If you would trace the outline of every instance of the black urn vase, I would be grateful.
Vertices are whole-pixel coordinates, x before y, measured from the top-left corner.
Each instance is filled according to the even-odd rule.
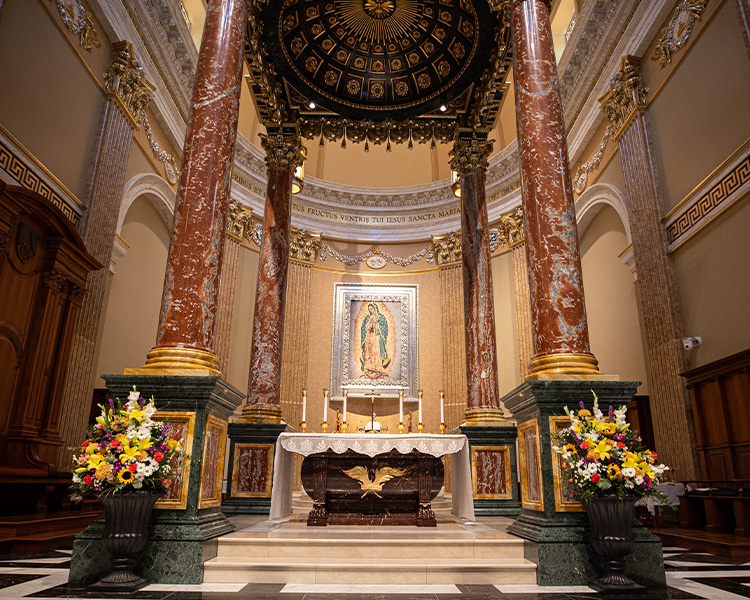
[[[154,505],[159,498],[163,496],[163,492],[149,489],[141,489],[109,494],[103,497],[105,524],[103,539],[104,546],[111,556],[111,571],[98,582],[92,585],[87,589],[94,591],[132,592],[146,586],[149,581],[133,573],[133,569],[147,542],[149,524]]]
[[[590,537],[593,548],[601,558],[605,574],[591,583],[589,587],[599,592],[611,593],[645,591],[644,587],[632,581],[625,573],[625,559],[634,547],[634,540],[632,528],[634,516],[634,504],[637,498],[627,497],[621,500],[616,496],[606,496],[592,499],[584,504],[590,527]]]

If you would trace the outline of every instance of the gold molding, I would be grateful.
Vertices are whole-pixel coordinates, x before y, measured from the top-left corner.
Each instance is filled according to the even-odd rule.
[[[113,94],[121,100],[135,124],[135,129],[139,129],[139,115],[153,98],[156,88],[145,76],[145,72],[140,62],[135,58],[132,43],[126,39],[112,44],[113,56],[104,77],[105,81],[105,92]]]
[[[533,357],[529,364],[529,374],[527,379],[535,380],[551,378],[558,379],[576,379],[589,377],[602,378],[611,378],[611,376],[602,376],[598,369],[598,362],[592,353],[558,353]]]
[[[282,420],[282,412],[281,407],[245,404],[242,408],[241,417],[236,421],[247,423],[267,423],[280,424]]]
[[[297,261],[306,264],[314,264],[316,257],[322,241],[322,235],[318,232],[312,232],[294,227],[291,227],[289,259]]]
[[[544,511],[544,491],[541,459],[540,436],[540,431],[537,419],[534,418],[518,425],[519,459],[521,474],[521,485],[522,507],[533,510],[540,511]],[[526,456],[525,431],[532,429],[535,431],[534,440],[538,466],[537,472],[539,484],[539,500],[528,500],[528,476],[526,460]]]
[[[599,99],[600,107],[614,132],[614,138],[619,139],[637,110],[645,108],[647,103],[646,98],[649,91],[644,85],[641,73],[642,59],[631,55],[623,55],[621,59],[621,69],[611,77],[608,91]]]
[[[243,443],[236,443],[234,446],[234,451],[232,475],[231,486],[231,497],[267,498],[271,498],[273,474],[275,445],[271,444]],[[237,483],[239,475],[239,454],[238,450],[242,448],[247,448],[268,449],[267,457],[268,463],[268,478],[265,492],[237,492]]]
[[[552,454],[553,474],[553,482],[556,512],[584,512],[585,509],[581,503],[577,501],[567,501],[563,499],[561,462],[562,464],[562,456],[550,448]],[[549,416],[549,426],[551,437],[550,447],[554,445],[553,435],[558,433],[560,429],[559,424],[567,428],[570,424],[570,419],[566,416]]]
[[[432,236],[431,243],[436,263],[441,267],[451,265],[462,262],[462,253],[461,234],[459,230],[445,234]]]
[[[217,376],[222,376],[218,363],[218,359],[214,353],[192,348],[176,347],[154,347],[147,355],[145,366],[138,368],[128,368],[124,369],[124,374],[147,375],[176,375],[198,376],[202,375]]]
[[[471,446],[471,460],[472,490],[474,499],[507,499],[512,500],[513,494],[511,471],[510,450],[510,446]],[[477,489],[476,454],[479,452],[498,452],[502,454],[505,467],[505,487],[508,493],[502,494],[478,494]]]
[[[223,482],[224,462],[228,426],[228,422],[211,414],[207,414],[204,433],[203,434],[203,447],[201,459],[201,474],[197,509],[216,507],[221,505],[222,487]],[[207,475],[215,478],[215,487],[216,491],[214,497],[205,499],[203,497],[203,490],[207,467],[206,454],[208,447],[209,438],[208,431],[213,426],[219,427],[218,455],[216,469],[216,473],[210,473]]]
[[[480,408],[476,409],[466,409],[463,425],[468,426],[485,426],[489,425],[496,426],[507,426],[512,424],[508,420],[504,418],[504,411],[500,408]]]
[[[489,140],[481,140],[475,137],[468,139],[463,139],[459,138],[455,140],[452,150],[449,152],[450,162],[450,166],[452,170],[457,172],[462,177],[470,173],[482,172],[486,172],[488,165],[488,160],[493,148],[493,142]]]
[[[194,431],[196,415],[194,411],[187,412],[177,411],[157,411],[152,418],[155,420],[167,420],[173,422],[183,422],[187,423],[184,440],[182,440],[183,454],[190,457],[193,450]],[[189,483],[191,467],[191,461],[188,457],[184,462],[182,468],[183,477],[180,491],[180,495],[178,499],[160,499],[155,506],[156,509],[163,509],[182,510],[186,509],[189,489]]]

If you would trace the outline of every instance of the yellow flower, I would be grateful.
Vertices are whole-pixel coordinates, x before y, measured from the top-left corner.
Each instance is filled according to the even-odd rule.
[[[139,439],[138,442],[138,449],[142,451],[144,451],[152,447],[151,439],[149,438],[147,439]]]
[[[131,462],[137,459],[138,448],[136,447],[124,446],[123,451],[119,456],[119,460],[126,462]]]
[[[576,448],[574,444],[568,444],[564,446],[564,450],[569,453],[576,454],[577,452]]]
[[[580,411],[579,409],[578,416],[580,417],[591,416],[591,412],[589,410],[585,409],[581,409]]]
[[[607,472],[609,478],[611,479],[615,479],[621,477],[621,471],[618,465],[612,464],[613,465],[609,465]]]
[[[126,413],[127,417],[131,419],[135,420],[139,422],[143,420],[143,419],[147,417],[147,413],[139,408],[135,408],[130,411]]]
[[[96,479],[101,480],[105,479],[109,475],[111,468],[109,464],[104,461],[97,466],[95,474]]]
[[[598,454],[601,459],[608,458],[610,457],[610,451],[612,447],[610,440],[602,439],[599,443],[594,450]]]
[[[89,470],[98,468],[99,464],[104,461],[104,456],[98,453],[97,453],[90,456],[87,466]]]
[[[123,469],[118,473],[117,477],[120,482],[126,484],[132,482],[134,477],[133,473],[127,469]]]
[[[177,443],[177,441],[173,439],[171,439],[167,441],[167,447],[170,449],[174,448]]]

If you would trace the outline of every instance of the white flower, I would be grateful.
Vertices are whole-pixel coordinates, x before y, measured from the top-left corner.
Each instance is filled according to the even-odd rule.
[[[81,482],[81,478],[79,474],[75,473],[74,473],[72,478],[72,482],[75,484],[79,484]]]
[[[625,486],[630,489],[634,488],[635,486],[634,482],[631,480],[626,480],[625,482]]]
[[[130,440],[137,436],[137,430],[133,426],[129,426],[126,431],[125,433],[126,437]]]
[[[636,473],[634,468],[630,467],[626,467],[622,469],[622,475],[627,478],[630,477],[634,477]]]
[[[149,418],[156,412],[156,409],[153,403],[154,402],[151,402],[143,408],[143,411],[147,414]]]
[[[643,477],[641,476],[637,476],[635,479],[635,484],[638,485],[642,485],[643,481]]]
[[[137,431],[137,437],[142,440],[151,438],[151,433],[150,428],[146,427],[139,427]]]
[[[617,422],[623,424],[627,423],[626,422],[626,418],[627,406],[622,406],[619,410],[615,410],[614,413]]]
[[[139,400],[140,396],[140,392],[137,391],[135,386],[133,386],[133,391],[129,392],[128,399],[129,401],[133,401],[137,402]]]

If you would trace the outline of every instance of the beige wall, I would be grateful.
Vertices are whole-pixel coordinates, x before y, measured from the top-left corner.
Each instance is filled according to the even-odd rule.
[[[750,65],[742,37],[734,2],[725,1],[700,37],[688,51],[666,84],[650,106],[655,154],[660,170],[666,213],[676,205],[726,158],[741,146],[750,136]]]
[[[10,1],[3,9],[3,16],[0,25],[0,123],[7,129],[77,197],[83,199],[103,98],[100,89],[74,53],[62,33],[38,0]]]
[[[581,237],[580,242],[584,286],[591,350],[599,362],[599,368],[602,373],[619,375],[622,380],[643,382],[637,393],[648,394],[645,362],[639,321],[635,286],[632,273],[618,256],[629,246],[624,228],[617,211],[605,205],[594,217]]]
[[[239,254],[234,310],[230,342],[230,354],[229,365],[225,374],[227,381],[243,393],[247,393],[248,384],[253,320],[256,293],[259,253],[253,249],[242,247]]]
[[[501,397],[520,384],[518,340],[518,332],[515,314],[515,304],[514,281],[511,253],[507,252],[492,259],[493,294],[497,348],[498,378],[499,393]]]
[[[126,216],[120,235],[129,248],[116,264],[115,273],[111,278],[108,300],[105,304],[106,312],[100,332],[101,345],[93,387],[105,387],[98,374],[122,374],[125,368],[139,367],[144,364],[147,352],[155,345],[169,242],[169,230],[149,200],[142,196],[133,202]]]

